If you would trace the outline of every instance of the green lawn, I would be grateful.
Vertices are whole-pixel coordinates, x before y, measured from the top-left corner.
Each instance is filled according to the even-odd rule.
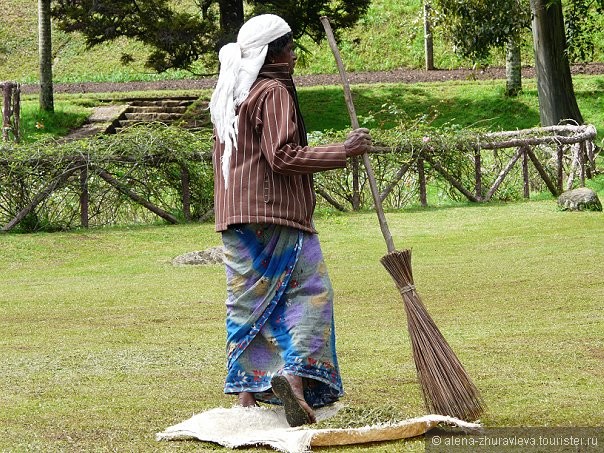
[[[224,371],[224,272],[222,266],[174,267],[169,262],[175,255],[220,244],[211,224],[102,229],[64,233],[0,236],[0,389],[0,451],[209,451],[218,447],[198,442],[155,442],[153,434],[208,408],[231,405],[235,400],[222,394]],[[559,212],[553,199],[520,203],[459,206],[392,213],[387,215],[397,247],[413,247],[415,282],[429,311],[479,387],[490,409],[482,422],[489,427],[530,426],[604,426],[604,328],[602,266],[604,255],[604,214]],[[401,298],[378,259],[386,251],[373,213],[339,215],[331,213],[316,220],[336,294],[336,316],[339,356],[347,394],[343,401],[353,413],[382,411],[384,417],[407,418],[424,414],[406,330],[406,322]],[[422,440],[373,445],[367,451],[424,451]],[[341,449],[345,451],[365,451],[365,447]]]

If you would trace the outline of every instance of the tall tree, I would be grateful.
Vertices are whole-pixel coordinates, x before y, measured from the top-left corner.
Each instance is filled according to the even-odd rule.
[[[168,0],[53,0],[53,15],[61,29],[70,32],[79,32],[83,34],[89,47],[123,36],[137,40],[151,46],[153,50],[146,63],[150,67],[160,72],[172,68],[190,69],[191,65],[201,57],[208,63],[215,63],[216,52],[222,44],[233,40],[246,17],[244,13],[251,15],[267,12],[277,13],[289,23],[296,38],[307,34],[317,43],[323,39],[324,34],[319,18],[323,15],[329,16],[335,31],[354,25],[366,12],[371,0],[247,0],[198,0],[199,14],[174,10],[175,2]]]
[[[521,44],[519,36],[513,34],[509,39],[505,46],[506,54],[506,96],[517,96],[520,92],[522,88],[521,61]]]
[[[429,2],[425,1],[424,4],[424,17],[423,15],[424,23],[424,42],[425,64],[425,70],[434,70],[434,56],[433,39],[431,17],[431,7]]]
[[[571,120],[581,124],[583,119],[577,104],[574,92],[567,51],[562,7],[561,0],[530,0],[533,18],[532,25],[540,115],[542,126],[556,125],[565,120]]]
[[[222,30],[224,35],[223,40],[228,41],[234,40],[236,31],[240,28],[244,21],[244,13],[243,2],[240,0],[224,0],[219,3],[220,25],[220,30]]]
[[[507,53],[506,64],[507,81],[506,94],[515,95],[521,90],[520,44],[522,32],[530,26],[529,7],[524,0],[502,0],[495,2],[484,0],[431,0],[436,24],[442,28],[446,39],[450,41],[458,54],[475,62],[486,59],[494,47],[505,48]]]
[[[570,62],[587,61],[592,61],[595,46],[594,37],[597,36],[601,23],[599,16],[604,13],[604,0],[567,0],[564,5],[564,14],[568,55]]]
[[[52,75],[52,44],[51,21],[51,0],[38,0],[38,20],[39,42],[39,64],[40,90],[39,105],[41,110],[54,112],[53,80]]]

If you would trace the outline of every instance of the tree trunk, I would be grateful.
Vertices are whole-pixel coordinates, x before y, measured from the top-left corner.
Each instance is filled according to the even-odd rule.
[[[555,125],[565,120],[571,120],[579,124],[583,124],[583,119],[579,110],[574,93],[569,63],[566,52],[566,42],[561,1],[551,2],[547,0],[530,0],[533,17],[532,26],[540,113],[541,125],[546,126]]]
[[[432,28],[430,20],[430,11],[431,7],[429,3],[425,2],[424,5],[424,29],[425,51],[425,70],[434,70],[433,41]]]
[[[50,6],[51,0],[38,0],[38,20],[39,42],[39,57],[40,93],[39,104],[41,110],[50,112],[54,111],[52,72],[52,56],[51,21]]]
[[[220,24],[220,28],[224,36],[225,42],[235,42],[237,34],[244,22],[244,17],[243,0],[219,0]]]
[[[518,36],[510,39],[506,45],[506,96],[517,96],[522,89],[521,62],[521,54],[519,40]]]

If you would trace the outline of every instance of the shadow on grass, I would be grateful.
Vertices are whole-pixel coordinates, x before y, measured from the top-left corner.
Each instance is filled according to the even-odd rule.
[[[68,112],[57,109],[55,112],[30,111],[25,113],[21,120],[21,135],[23,143],[31,143],[47,137],[59,137],[67,135],[69,132],[80,127],[85,124],[88,117],[88,112]]]
[[[465,127],[473,127],[477,126],[491,130],[523,129],[533,127],[539,124],[539,113],[536,95],[530,93],[513,98],[504,97],[503,88],[495,85],[467,85],[431,85],[419,86],[397,85],[379,85],[352,89],[357,113],[363,125],[372,128],[393,128],[402,120],[409,122],[423,115],[429,115],[435,128],[451,122]],[[306,125],[308,130],[341,130],[350,126],[342,88],[330,86],[312,89],[301,89],[299,98]]]

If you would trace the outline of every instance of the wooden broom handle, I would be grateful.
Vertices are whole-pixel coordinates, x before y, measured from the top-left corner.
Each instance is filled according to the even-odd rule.
[[[359,129],[359,124],[348,80],[340,54],[328,17],[322,16],[320,20],[326,32],[328,41],[335,58],[337,64],[341,79],[348,111],[353,129]],[[389,253],[396,250],[394,244],[385,216],[375,176],[368,154],[364,152],[363,160],[374,201],[374,203],[380,226]]]

